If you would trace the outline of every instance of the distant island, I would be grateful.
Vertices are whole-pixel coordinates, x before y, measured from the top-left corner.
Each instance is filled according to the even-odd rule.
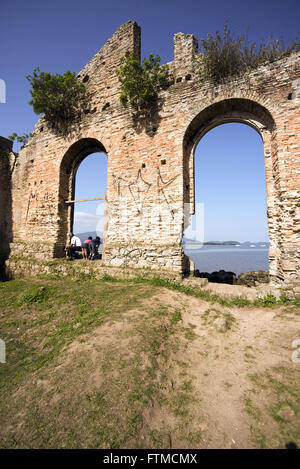
[[[242,243],[238,241],[206,241],[208,242],[195,241],[187,238],[183,238],[183,244],[198,245],[227,245],[231,246],[250,247],[264,247],[268,248],[270,243],[268,241],[262,242],[253,242],[249,241],[243,242]]]
[[[218,245],[246,247],[246,248],[253,247],[257,247],[261,248],[262,247],[269,248],[270,243],[266,241],[264,242],[253,242],[249,241],[243,242],[228,240],[230,241],[206,241],[208,242],[195,241],[184,237],[182,244],[184,245],[188,244],[189,245]],[[82,242],[86,240],[91,235],[94,239],[98,234],[94,231],[92,232],[87,232],[75,234],[80,238]],[[102,241],[103,234],[101,232],[99,235]]]

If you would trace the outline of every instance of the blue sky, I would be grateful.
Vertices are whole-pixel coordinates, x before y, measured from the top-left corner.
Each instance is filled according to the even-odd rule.
[[[264,157],[263,144],[260,135],[252,128],[244,124],[232,123],[219,126],[211,130],[200,140],[195,153],[195,202],[204,204],[204,241],[214,240],[261,241],[268,241],[267,228]]]
[[[107,183],[107,158],[105,154],[101,153],[94,153],[85,158],[80,165],[76,174],[75,195],[75,199],[78,200],[88,198],[103,198],[106,191]],[[90,202],[79,202],[75,204],[75,213],[73,230],[75,233],[92,232],[97,231],[97,234],[103,233],[104,201],[92,201]]]
[[[162,56],[162,63],[173,60],[173,34],[178,32],[193,33],[198,39],[206,37],[207,33],[222,29],[228,19],[230,28],[240,34],[248,31],[249,39],[258,41],[271,35],[276,38],[282,36],[288,41],[295,37],[299,27],[300,3],[294,0],[254,0],[250,2],[217,0],[213,2],[189,0],[153,0],[149,3],[138,0],[116,1],[84,0],[21,1],[13,0],[2,2],[0,11],[1,19],[0,39],[2,47],[0,62],[0,78],[6,82],[6,103],[0,103],[0,135],[7,136],[16,131],[20,135],[31,131],[38,118],[27,103],[30,99],[29,84],[25,78],[38,65],[43,72],[62,73],[68,69],[77,72],[87,63],[119,26],[130,19],[135,20],[142,27],[142,57],[152,52],[157,53]],[[258,198],[261,193],[261,176],[263,170],[260,165],[263,158],[261,154],[262,146],[257,135],[257,141],[247,158],[244,150],[248,150],[253,139],[253,129],[239,127],[232,131],[237,146],[240,140],[244,149],[238,149],[239,163],[243,152],[243,164],[237,164],[227,157],[228,175],[232,175],[232,185],[233,194],[226,204],[235,205],[240,211],[230,217],[236,224],[235,236],[228,232],[229,218],[225,219],[216,209],[221,200],[211,195],[210,201],[204,200],[206,208],[206,238],[226,239],[230,237],[240,238],[245,236],[239,230],[241,209],[254,219],[248,226],[257,227],[252,237],[257,240],[266,239],[265,231],[262,226],[265,215],[263,209],[265,193],[251,209],[249,200]],[[207,134],[206,139],[213,138],[213,157],[203,159],[199,153],[206,140],[200,142],[197,151],[200,160],[206,165],[211,164],[217,174],[220,163],[213,158],[224,158],[224,135],[219,136],[218,132],[224,132],[223,126]],[[240,193],[245,183],[238,184],[238,175],[240,170],[244,177],[251,178],[247,170],[250,157],[255,193],[243,200]],[[227,177],[219,180],[220,193],[229,186]],[[204,181],[198,183],[196,178],[196,191],[200,186],[203,192],[197,193],[197,200],[203,199]],[[205,171],[211,170],[205,165],[200,172],[206,180]],[[91,212],[89,208],[85,206],[84,211]],[[210,191],[205,190],[206,198]],[[103,168],[98,170],[103,173]]]

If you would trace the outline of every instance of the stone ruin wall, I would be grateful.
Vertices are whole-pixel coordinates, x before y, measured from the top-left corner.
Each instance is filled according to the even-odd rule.
[[[9,255],[9,244],[11,240],[12,221],[11,214],[12,216],[11,201],[11,175],[13,168],[14,155],[12,152],[12,142],[0,136],[0,254]]]
[[[12,255],[33,256],[43,259],[62,256],[72,217],[72,208],[64,202],[72,197],[73,176],[79,163],[89,154],[96,151],[105,151],[108,161],[108,175],[106,201],[107,225],[104,241],[104,263],[109,266],[145,267],[183,272],[189,270],[189,260],[184,254],[181,244],[184,226],[184,203],[189,204],[191,214],[194,208],[193,152],[200,138],[213,127],[225,122],[243,122],[255,128],[263,137],[265,157],[268,229],[271,244],[269,253],[271,278],[296,294],[300,294],[300,179],[299,120],[300,82],[299,77],[299,53],[294,53],[286,58],[263,66],[244,76],[215,87],[200,80],[195,70],[195,58],[197,54],[197,41],[192,35],[179,33],[174,36],[174,61],[168,64],[174,76],[167,89],[160,91],[161,108],[155,121],[134,126],[128,110],[122,107],[119,101],[120,86],[115,72],[126,50],[132,50],[140,59],[140,29],[136,23],[130,21],[119,28],[77,76],[86,83],[91,96],[89,109],[86,109],[79,124],[71,128],[66,136],[57,135],[41,117],[34,128],[33,137],[21,151],[15,165],[12,180],[13,241],[10,246]]]

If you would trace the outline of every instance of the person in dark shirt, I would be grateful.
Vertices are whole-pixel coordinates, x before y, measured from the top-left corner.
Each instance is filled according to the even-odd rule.
[[[89,259],[94,260],[98,254],[98,250],[101,243],[100,237],[99,236],[95,236],[97,237],[91,241],[90,241],[89,245],[89,249],[90,253]]]

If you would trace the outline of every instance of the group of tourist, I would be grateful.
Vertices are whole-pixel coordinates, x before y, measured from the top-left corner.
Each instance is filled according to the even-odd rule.
[[[99,247],[101,243],[100,237],[98,236],[94,239],[90,236],[82,243],[79,237],[74,235],[73,233],[69,233],[70,242],[67,247],[68,260],[74,260],[77,252],[81,252],[83,259],[89,260],[94,260],[97,256]]]

